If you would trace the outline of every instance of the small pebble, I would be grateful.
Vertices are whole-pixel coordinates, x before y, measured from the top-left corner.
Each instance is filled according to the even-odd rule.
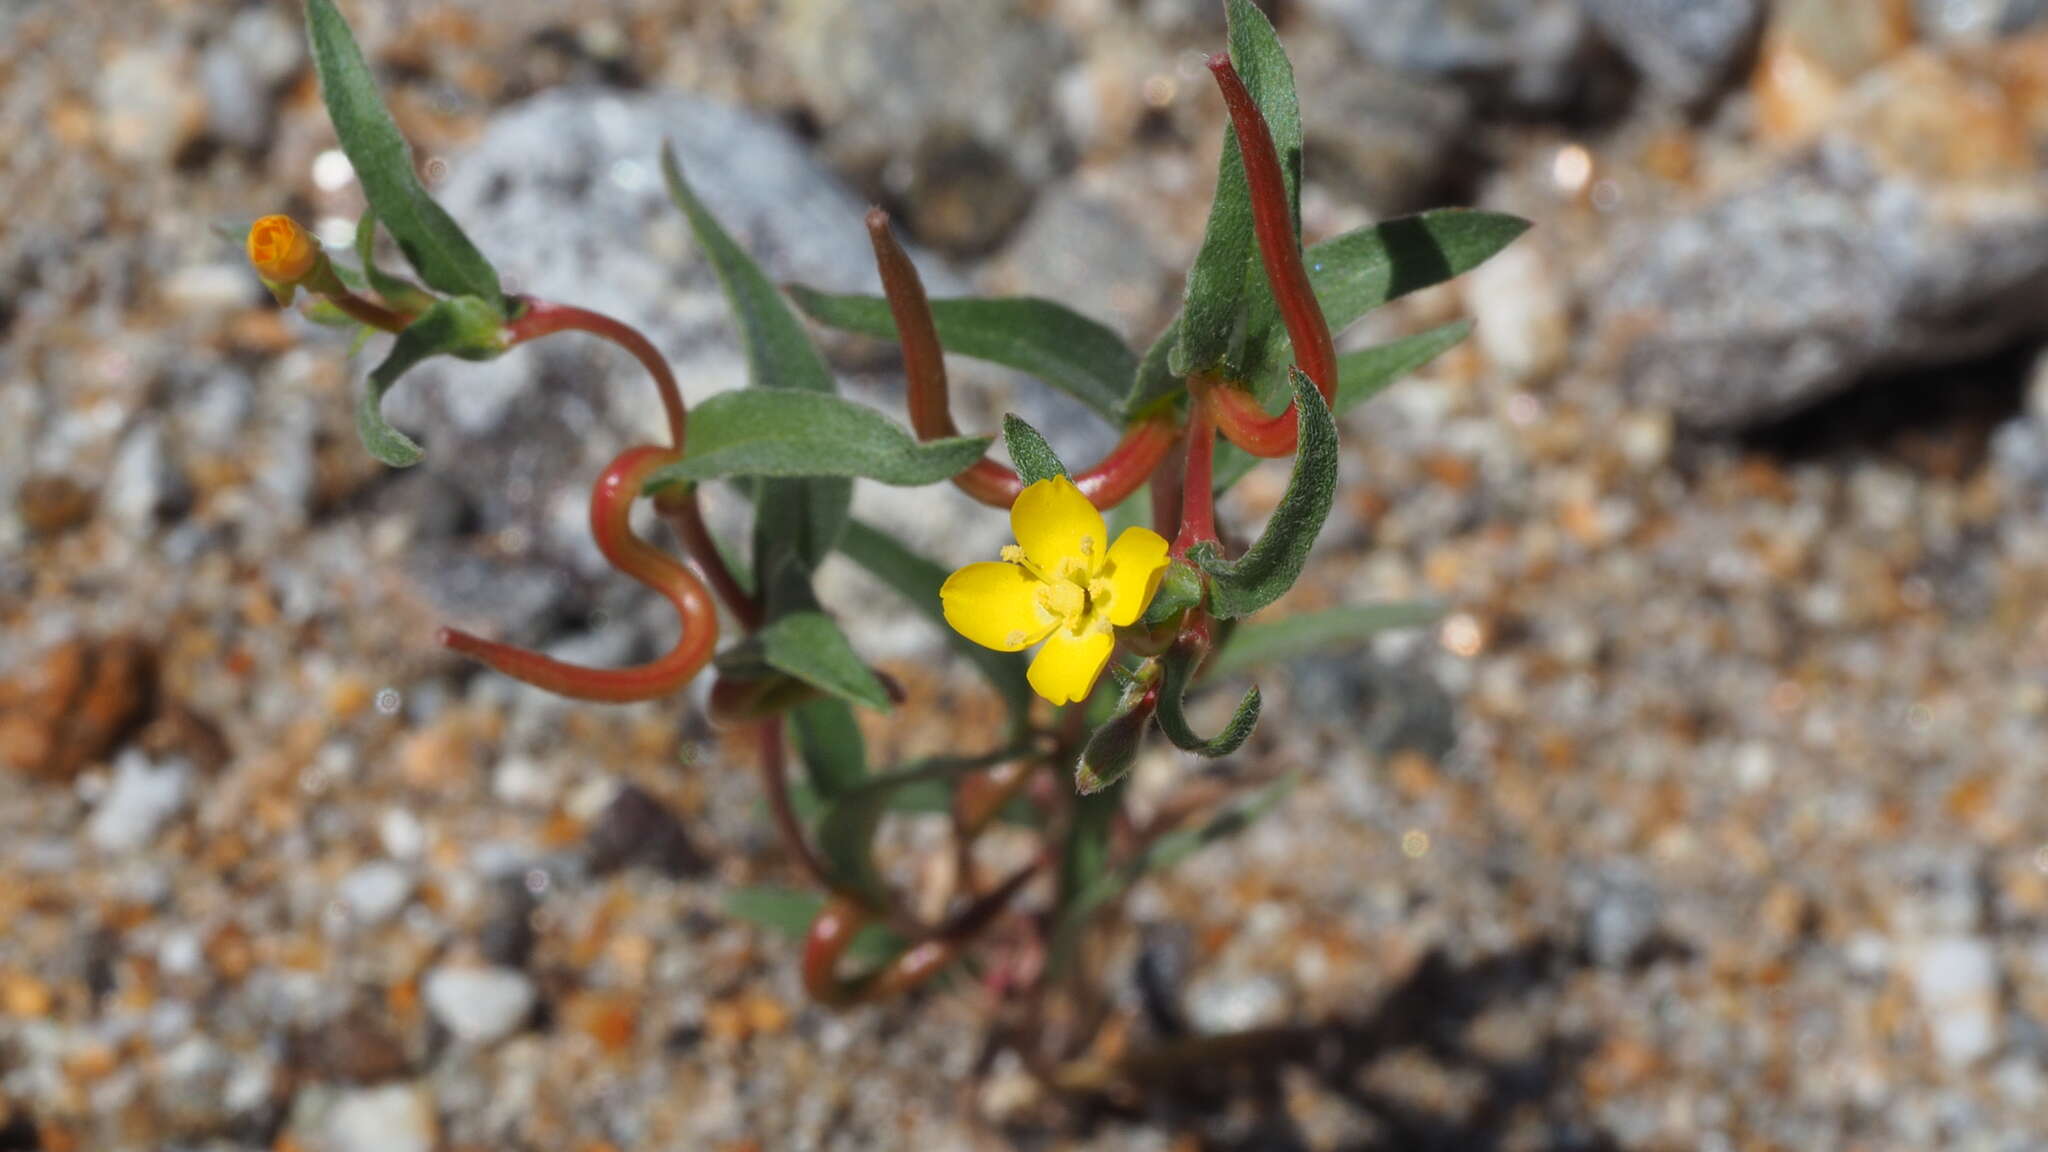
[[[481,1047],[514,1034],[527,1022],[538,996],[531,980],[521,972],[504,968],[441,966],[428,973],[422,989],[430,1012],[460,1043]]]

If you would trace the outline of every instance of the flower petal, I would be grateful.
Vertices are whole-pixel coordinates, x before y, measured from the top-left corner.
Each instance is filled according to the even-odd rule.
[[[1044,638],[1056,625],[1056,620],[1040,606],[1037,594],[1043,584],[1018,565],[1000,562],[980,562],[958,569],[945,582],[940,591],[944,616],[954,629],[973,642],[1000,651],[1019,651]]]
[[[1107,631],[1092,631],[1078,635],[1063,629],[1055,632],[1040,650],[1028,669],[1027,680],[1038,694],[1056,705],[1078,702],[1087,698],[1107,663],[1114,645],[1113,637]]]
[[[1083,560],[1085,571],[1091,572],[1102,564],[1109,537],[1103,517],[1068,478],[1056,477],[1031,484],[1018,497],[1011,509],[1012,530],[1025,555],[1047,579],[1056,579],[1064,574],[1067,560]]]
[[[1169,544],[1162,535],[1141,526],[1126,528],[1111,547],[1103,576],[1109,583],[1110,593],[1107,614],[1110,623],[1119,627],[1129,626],[1137,621],[1156,594],[1168,562]]]

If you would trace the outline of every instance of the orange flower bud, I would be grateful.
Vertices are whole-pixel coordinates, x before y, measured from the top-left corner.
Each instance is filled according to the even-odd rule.
[[[265,281],[275,284],[295,284],[310,274],[319,262],[320,250],[309,234],[290,217],[282,215],[269,215],[258,220],[251,226],[247,239],[247,253],[252,264]]]

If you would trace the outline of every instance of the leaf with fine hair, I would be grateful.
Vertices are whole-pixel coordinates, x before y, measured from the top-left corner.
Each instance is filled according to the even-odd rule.
[[[1261,710],[1262,696],[1256,685],[1246,693],[1223,730],[1213,738],[1202,738],[1194,732],[1185,715],[1185,695],[1206,654],[1204,646],[1183,642],[1174,644],[1163,659],[1163,677],[1159,692],[1158,720],[1160,728],[1177,748],[1208,758],[1218,758],[1236,752],[1249,737],[1256,726]]]
[[[1171,359],[1172,372],[1180,376],[1210,372],[1236,364],[1241,354],[1254,354],[1272,341],[1270,329],[1280,327],[1280,316],[1266,281],[1255,234],[1250,194],[1239,142],[1233,130],[1228,133],[1219,163],[1218,180],[1204,241],[1188,274],[1178,342]],[[1279,158],[1297,238],[1299,233],[1299,186],[1302,158],[1302,129],[1292,67],[1270,22],[1249,0],[1228,0],[1227,15],[1230,59],[1268,126]]]
[[[1390,385],[1423,366],[1464,339],[1472,329],[1470,320],[1460,320],[1406,338],[1344,354],[1338,361],[1339,382],[1333,412],[1338,417],[1378,395]],[[1216,445],[1213,469],[1215,491],[1220,495],[1258,465],[1259,459],[1223,439]]]
[[[1293,372],[1299,428],[1297,453],[1287,489],[1261,536],[1238,560],[1225,560],[1213,540],[1190,548],[1187,556],[1210,575],[1210,609],[1217,617],[1232,619],[1247,616],[1274,602],[1295,583],[1332,506],[1338,474],[1338,446],[1335,420],[1312,381],[1296,368]]]
[[[1425,602],[1393,602],[1326,609],[1273,620],[1250,621],[1240,625],[1207,663],[1206,675],[1219,678],[1259,666],[1283,662],[1329,650],[1356,647],[1387,631],[1427,626],[1443,616],[1442,606]]]
[[[1133,419],[1142,416],[1174,397],[1184,395],[1183,377],[1172,369],[1172,360],[1180,338],[1182,319],[1177,316],[1155,340],[1140,361],[1125,404],[1125,410]]]
[[[374,210],[366,210],[358,222],[355,238],[355,248],[365,286],[393,307],[405,312],[420,313],[431,307],[435,298],[409,281],[386,272],[380,267],[375,258],[375,240],[378,223]]]
[[[666,186],[721,281],[738,328],[752,388],[835,392],[834,380],[794,312],[762,271],[711,214],[685,179],[672,148],[664,145],[661,163]],[[767,477],[755,481],[754,568],[759,575],[764,609],[768,617],[811,608],[816,600],[808,592],[809,574],[833,548],[846,523],[852,492],[851,479],[843,475],[800,479]],[[701,407],[693,416],[685,450],[696,450]]]
[[[907,431],[872,408],[829,394],[783,389],[750,389],[717,394],[691,411],[685,457],[652,473],[645,488],[651,494],[686,483],[731,477],[864,477],[897,486],[916,486],[944,482],[981,459],[991,438],[952,438],[920,442]]]
[[[891,700],[879,679],[859,658],[832,618],[818,611],[792,611],[772,621],[729,654],[736,659],[754,657],[775,670],[798,679],[840,699],[882,711],[890,710]]]
[[[1042,436],[1029,424],[1015,415],[1006,414],[1004,420],[1004,436],[1013,465],[1024,484],[1029,485],[1044,480],[1068,475],[1066,468]]]
[[[842,699],[827,697],[808,701],[788,713],[788,721],[806,777],[814,796],[829,799],[857,788],[868,778],[864,740],[849,705]]]
[[[947,569],[905,547],[893,537],[857,520],[850,523],[839,544],[840,551],[902,596],[910,605],[936,623],[952,648],[970,661],[1004,698],[1016,725],[1027,720],[1033,694],[1028,684],[1025,663],[1012,656],[977,645],[946,624],[940,591],[948,575]]]
[[[1054,301],[1031,297],[932,299],[930,306],[939,341],[946,351],[1023,371],[1075,397],[1109,421],[1119,421],[1137,359],[1116,333]],[[861,294],[831,294],[793,285],[788,291],[799,308],[820,324],[881,340],[897,340],[897,331],[886,298]]]
[[[497,310],[486,301],[472,297],[455,297],[437,302],[401,332],[383,361],[370,373],[357,407],[357,428],[364,445],[374,458],[392,467],[410,467],[423,457],[418,444],[383,420],[381,400],[400,377],[426,359],[443,354],[470,360],[485,360],[503,353],[502,322]]]
[[[306,13],[312,56],[329,116],[369,203],[396,240],[402,252],[428,285],[450,295],[474,297],[488,305],[502,318],[507,308],[498,274],[448,214],[429,195],[414,169],[412,151],[386,110],[372,74],[346,22],[331,0],[306,0]]]

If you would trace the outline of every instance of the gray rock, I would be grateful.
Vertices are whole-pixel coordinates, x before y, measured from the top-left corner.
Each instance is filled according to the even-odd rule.
[[[115,854],[134,852],[148,845],[165,823],[184,809],[190,800],[191,767],[181,759],[158,763],[139,751],[130,750],[121,754],[114,763],[112,780],[86,824],[87,839],[101,852]]]
[[[1949,185],[1882,168],[1867,151],[1835,138],[1753,184],[1695,212],[1662,222],[1624,249],[1598,308],[1600,322],[1623,353],[1629,384],[1641,398],[1672,407],[1684,422],[1704,428],[1736,428],[1781,416],[1841,391],[1868,374],[1966,361],[2048,330],[2040,300],[2048,288],[2048,197],[2040,190],[1979,189]]]
[[[436,1143],[437,1128],[434,1104],[421,1087],[410,1084],[394,1084],[342,1093],[334,1099],[326,1115],[322,1131],[324,1152],[432,1152]]]
[[[1591,78],[1589,25],[1575,0],[1310,0],[1313,5],[1343,27],[1360,54],[1407,72],[1456,78],[1471,85],[1490,102],[1550,109],[1574,102]]]
[[[135,426],[123,438],[110,464],[102,497],[102,506],[129,535],[144,536],[154,529],[159,518],[177,506],[187,495],[184,479],[170,460],[162,425],[152,417]]]
[[[268,138],[271,122],[271,106],[264,86],[248,59],[230,43],[221,42],[208,49],[201,58],[199,68],[200,88],[206,102],[206,130],[209,138],[234,147],[253,150],[261,147]]]
[[[1289,46],[1300,91],[1310,94],[1301,105],[1309,179],[1332,186],[1347,204],[1358,204],[1378,218],[1434,207],[1434,193],[1465,159],[1464,146],[1472,131],[1472,99],[1453,82],[1399,71],[1371,60],[1361,60],[1332,37],[1304,37]]]
[[[101,114],[100,128],[105,145],[118,157],[135,163],[166,164],[193,139],[203,120],[203,103],[188,81],[193,62],[180,49],[167,46],[124,48],[98,70],[94,81]]]
[[[357,867],[345,875],[338,884],[338,895],[355,921],[367,925],[379,924],[388,920],[403,908],[413,891],[414,881],[410,871],[402,866],[388,861],[372,861]]]
[[[1648,878],[1632,867],[1614,866],[1575,878],[1572,884],[1574,901],[1581,909],[1583,945],[1590,960],[1603,967],[1620,968],[1642,960],[1657,935],[1662,912],[1659,894]]]
[[[1741,61],[1753,45],[1764,10],[1763,0],[1582,0],[1589,16],[1600,32],[1633,64],[1649,87],[1682,105],[1697,105],[1717,95],[1736,72]]]
[[[1981,41],[2020,32],[2048,20],[2048,0],[1914,0],[1917,21],[1922,34],[1932,39],[1948,41]]]
[[[1035,187],[1054,173],[1065,147],[1051,105],[1054,78],[1071,53],[1055,22],[1041,18],[1022,0],[795,0],[780,7],[775,31],[810,110],[825,130],[824,147],[836,165],[869,187],[884,187],[906,203],[914,232],[927,242],[955,250],[985,249],[1017,222]]]
[[[487,1045],[515,1033],[526,1023],[538,998],[534,984],[524,973],[504,968],[441,966],[429,972],[421,988],[430,1014],[460,1043],[475,1046]]]

